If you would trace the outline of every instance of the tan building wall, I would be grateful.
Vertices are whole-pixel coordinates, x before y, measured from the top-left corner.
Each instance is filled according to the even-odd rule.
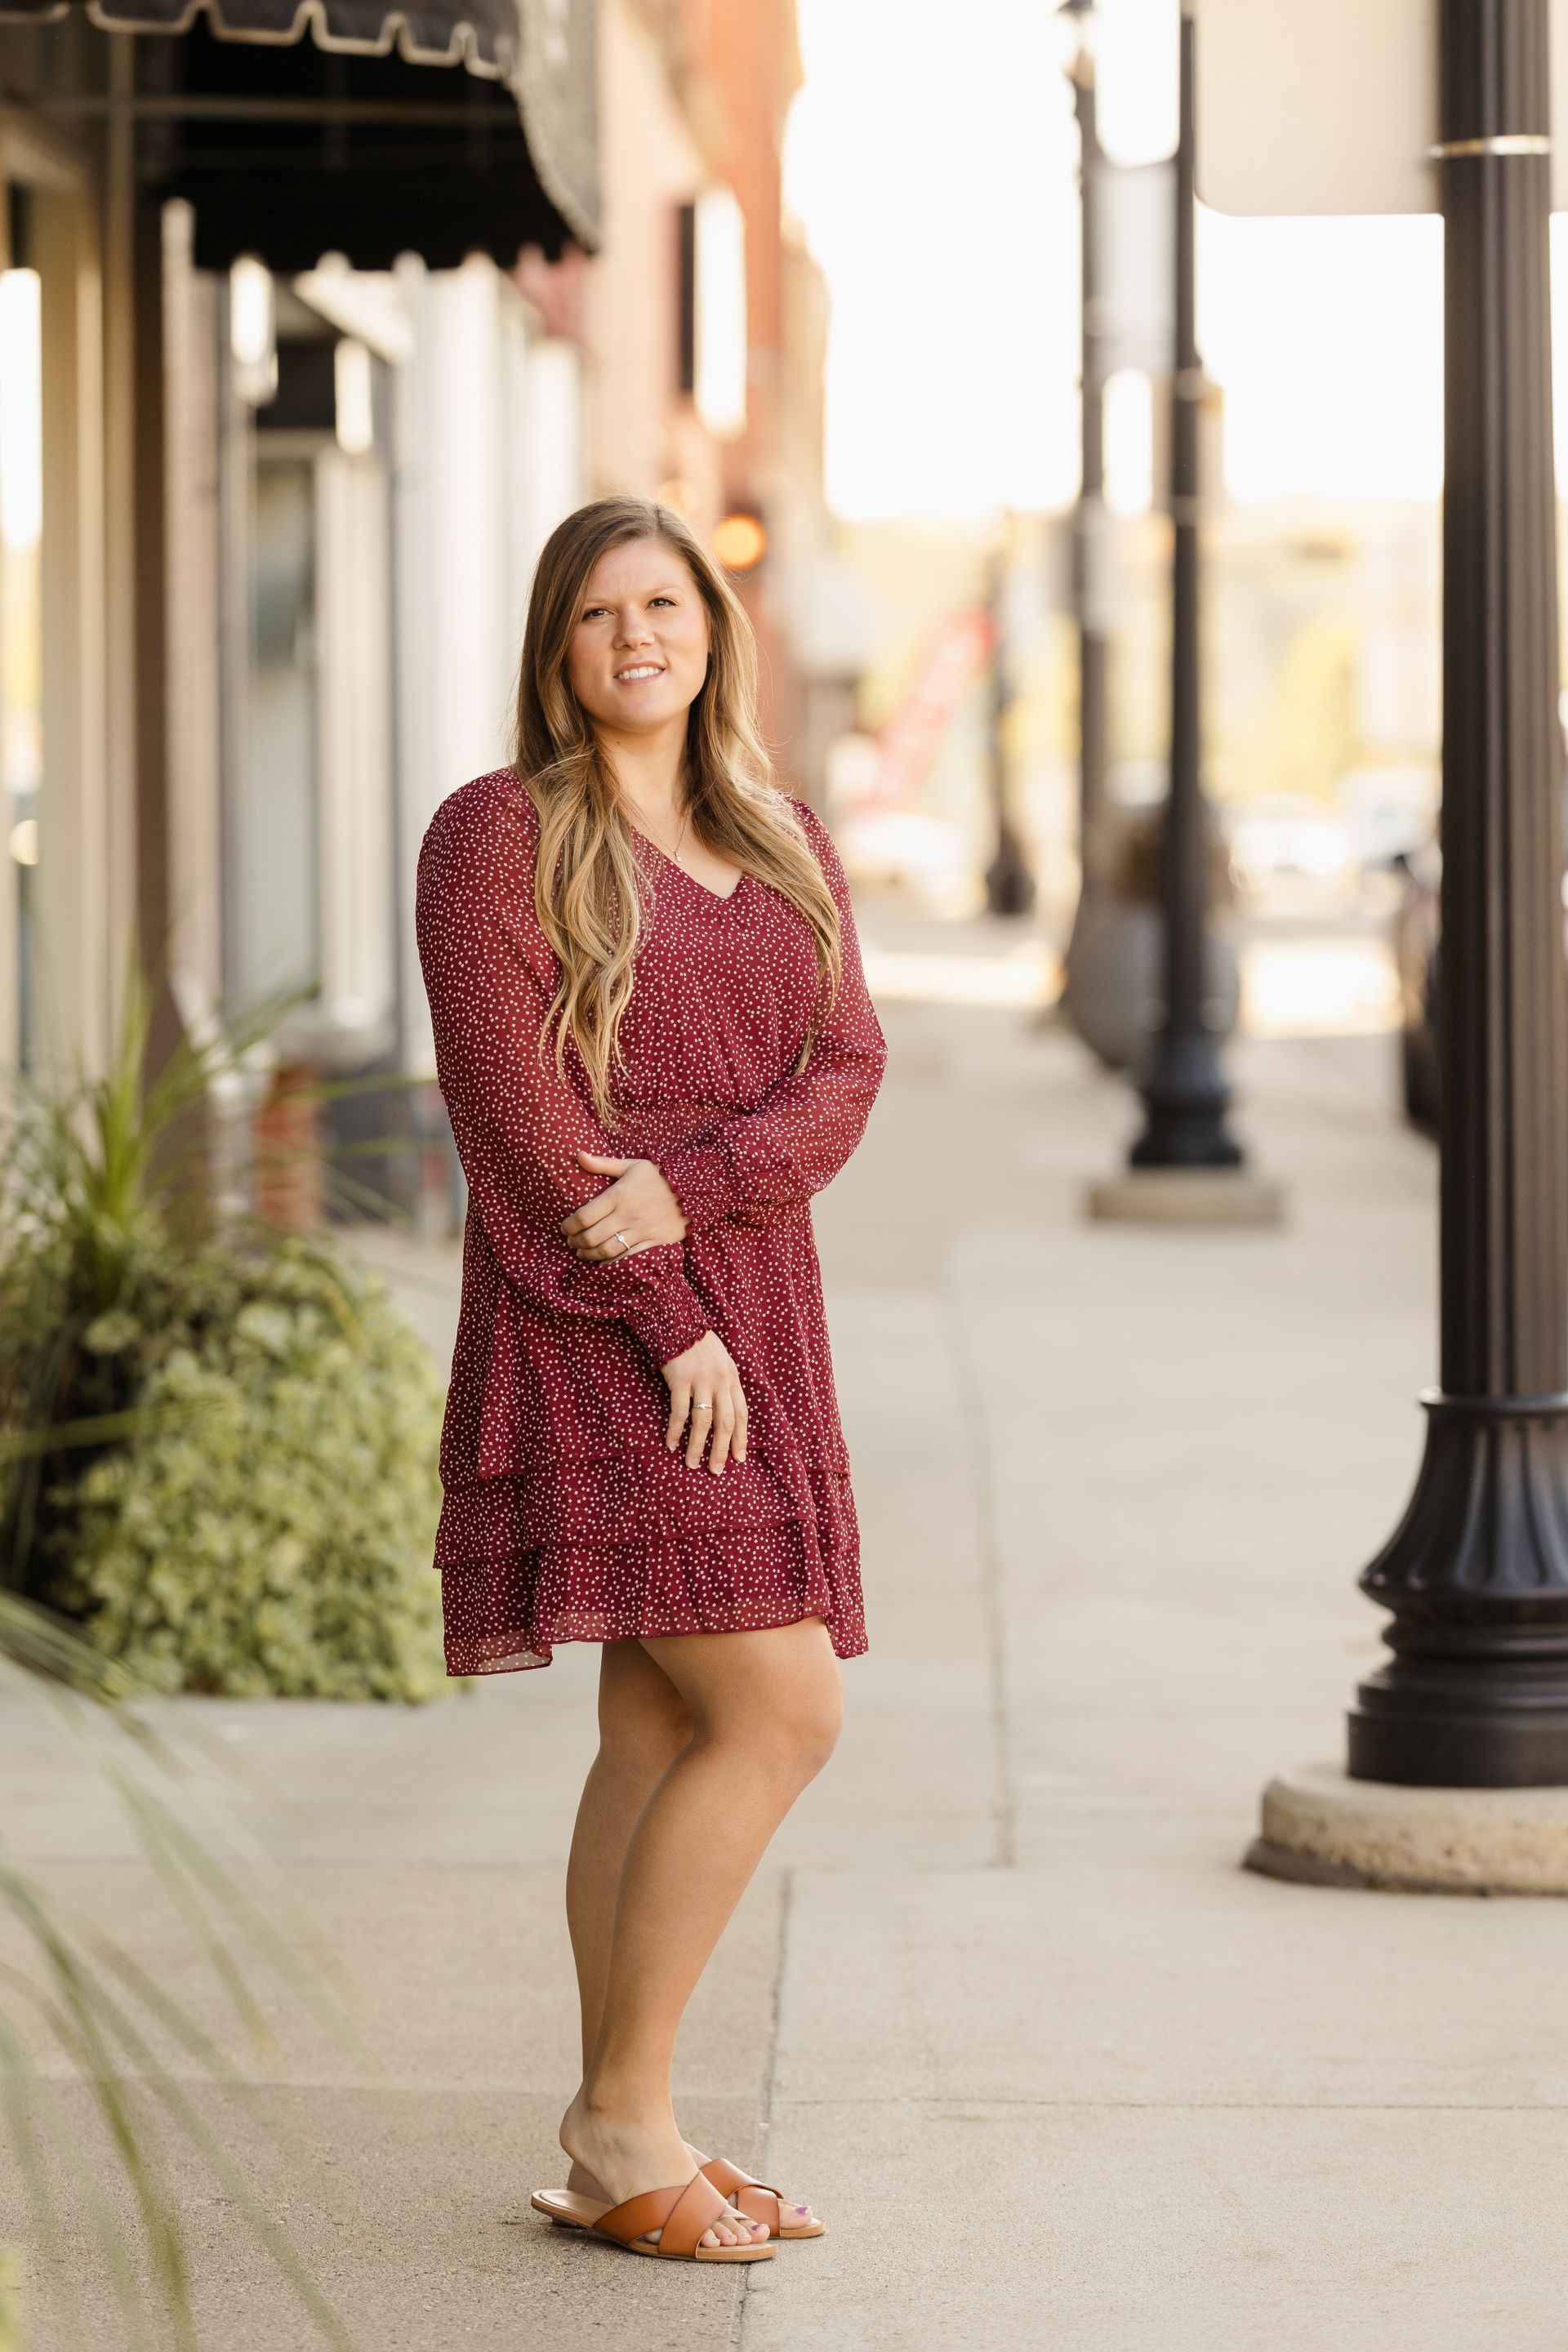
[[[660,491],[706,534],[727,509],[756,510],[765,520],[770,550],[757,571],[734,576],[763,646],[763,728],[784,781],[795,789],[818,790],[826,738],[847,723],[846,679],[805,675],[800,653],[811,616],[802,609],[828,534],[822,499],[822,397],[827,306],[820,275],[783,210],[782,161],[789,109],[801,78],[793,0],[602,0],[599,54],[605,245],[591,268],[590,337],[595,357],[595,476],[599,488]],[[731,438],[707,431],[680,385],[679,208],[713,187],[731,192],[745,223],[745,424]]]
[[[598,490],[664,491],[705,534],[720,518],[724,494],[721,452],[679,389],[679,208],[700,194],[710,176],[682,97],[679,48],[666,15],[633,0],[603,0],[599,28],[601,151],[604,195],[604,248],[592,265],[586,309],[593,372],[593,471]]]
[[[64,137],[19,106],[0,108],[0,266],[37,272],[39,290],[37,352],[4,354],[5,364],[36,366],[39,431],[37,451],[10,450],[12,463],[37,467],[41,527],[33,547],[5,550],[14,591],[28,572],[26,626],[35,635],[25,681],[15,671],[16,599],[0,618],[2,693],[33,706],[25,714],[9,706],[0,730],[10,746],[18,717],[34,730],[39,771],[34,791],[19,795],[20,773],[0,776],[0,1064],[25,1058],[38,1075],[65,1063],[100,1072],[109,1060],[118,985],[124,974],[136,898],[136,828],[131,765],[123,748],[137,722],[132,677],[110,660],[110,622],[129,574],[133,457],[130,433],[106,431],[106,384],[124,378],[128,306],[106,302],[102,262],[106,209],[112,230],[118,185],[105,186],[91,144]],[[3,53],[9,86],[23,89],[38,67],[37,45],[8,29]],[[27,226],[26,250],[12,253],[6,231],[18,197]],[[19,937],[26,892],[28,943]]]

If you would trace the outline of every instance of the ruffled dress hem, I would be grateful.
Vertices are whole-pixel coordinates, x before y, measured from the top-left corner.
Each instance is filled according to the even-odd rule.
[[[536,1646],[518,1646],[523,1635],[483,1635],[470,1641],[450,1629],[447,1637],[447,1671],[449,1677],[466,1679],[507,1673],[540,1670],[551,1666],[555,1647],[574,1643],[602,1643],[616,1640],[727,1632],[773,1630],[820,1617],[837,1657],[845,1660],[866,1654],[869,1643],[863,1627],[856,1638],[844,1633],[826,1607],[806,1606],[778,1618],[769,1617],[742,1628],[679,1622],[658,1628],[604,1630],[596,1626],[552,1625],[548,1640],[536,1633],[530,1638]]]
[[[793,1521],[751,1529],[683,1535],[637,1546],[547,1545],[506,1558],[441,1562],[447,1674],[456,1677],[528,1670],[550,1664],[556,1643],[764,1630],[821,1617],[838,1657],[858,1656],[868,1647],[854,1538],[843,1549],[810,1523]]]

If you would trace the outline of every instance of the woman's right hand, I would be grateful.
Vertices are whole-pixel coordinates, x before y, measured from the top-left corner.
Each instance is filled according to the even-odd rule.
[[[708,1467],[714,1476],[721,1475],[729,1456],[743,1464],[747,1447],[747,1407],[736,1364],[717,1334],[710,1330],[688,1350],[663,1365],[662,1373],[670,1392],[670,1409],[666,1435],[667,1449],[675,1451],[687,1429],[686,1461],[689,1467],[700,1467],[705,1445],[709,1450]]]

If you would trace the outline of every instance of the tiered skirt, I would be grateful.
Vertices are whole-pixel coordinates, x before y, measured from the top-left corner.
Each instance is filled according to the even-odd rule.
[[[781,1482],[756,1461],[727,1469],[721,1479],[663,1455],[638,1477],[637,1464],[619,1465],[620,1507],[603,1508],[606,1483],[597,1465],[583,1465],[579,1478],[501,1476],[447,1490],[437,1539],[437,1564],[442,1575],[447,1669],[453,1675],[478,1675],[549,1665],[556,1643],[760,1630],[821,1617],[839,1657],[858,1655],[868,1647],[858,1567],[858,1532],[847,1466],[808,1471],[801,1463]],[[598,1493],[601,1507],[584,1513],[584,1486]],[[669,1507],[676,1496],[689,1496],[693,1508]],[[727,1486],[739,1507],[732,1515],[724,1512]]]

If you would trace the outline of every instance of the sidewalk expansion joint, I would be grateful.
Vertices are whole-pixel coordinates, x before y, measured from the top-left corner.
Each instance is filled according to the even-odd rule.
[[[768,2169],[769,2143],[773,2125],[782,2008],[795,1900],[795,1870],[787,1867],[781,1872],[776,1958],[773,1975],[760,2095],[761,2163],[764,2178]],[[750,2294],[762,2263],[742,2265],[731,2341],[736,2352],[742,2345]]]
[[[849,2104],[858,2110],[921,2109],[983,2120],[996,2115],[1123,2112],[1161,2114],[1271,2113],[1334,2115],[1439,2114],[1486,2116],[1568,2113],[1568,2098],[1514,2101],[1245,2099],[1149,2099],[1093,2097],[1015,2097],[931,2093],[884,2095],[858,2093],[851,2096],[784,2095],[779,2105],[793,2114],[810,2109],[838,2109]]]
[[[1001,1563],[984,1400],[955,1282],[950,1251],[942,1269],[939,1290],[946,1320],[968,1459],[986,1622],[995,1785],[994,1807],[997,1849],[991,1866],[1005,1869],[1015,1866],[1017,1860],[1016,1804],[1011,1769],[1011,1744],[1005,1664],[1005,1634]]]

